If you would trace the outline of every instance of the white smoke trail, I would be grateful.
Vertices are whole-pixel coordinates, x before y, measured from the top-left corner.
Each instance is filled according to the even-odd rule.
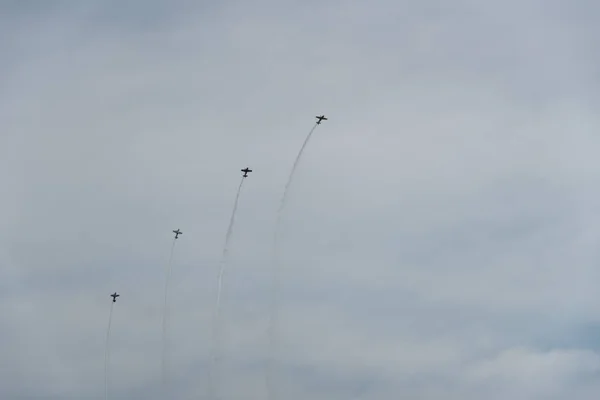
[[[286,183],[278,212],[277,219],[277,227],[279,227],[282,212],[285,206],[287,198],[288,191],[291,184],[295,175],[296,170],[302,157],[303,153],[309,142],[313,133],[318,125],[319,124],[315,124],[306,137],[304,142],[298,153],[291,170],[288,179]]]
[[[272,295],[270,307],[270,318],[268,327],[269,347],[269,356],[265,379],[267,391],[267,398],[271,400],[275,398],[275,391],[273,375],[275,364],[275,356],[277,344],[276,341],[279,312],[278,306],[279,302],[279,292],[282,268],[279,255],[279,240],[281,225],[281,219],[288,196],[288,192],[293,180],[297,168],[309,141],[318,124],[315,124],[307,135],[303,144],[298,153],[293,165],[286,183],[278,211],[277,216],[273,242],[273,264],[272,287]]]
[[[109,342],[111,330],[112,316],[113,314],[114,302],[111,302],[111,304],[108,322],[108,326],[106,334],[105,353],[105,364],[104,368],[105,376],[105,400],[108,400],[109,386],[109,376],[108,371],[110,352]]]
[[[209,370],[209,376],[208,389],[209,399],[215,399],[215,378],[217,366],[218,351],[220,350],[220,342],[219,340],[221,336],[220,327],[220,312],[222,288],[223,277],[225,270],[225,263],[228,253],[229,242],[232,235],[234,223],[239,201],[239,199],[243,183],[245,178],[242,176],[237,192],[227,232],[225,237],[225,241],[219,267],[217,285],[217,291],[215,307],[213,314],[213,330],[211,354],[211,364]]]
[[[162,374],[162,380],[164,395],[166,395],[166,383],[167,373],[166,369],[167,339],[168,306],[168,291],[171,277],[172,273],[172,262],[176,240],[174,237],[172,244],[169,258],[167,266],[166,275],[164,295],[162,326],[163,341],[162,358],[161,370]]]

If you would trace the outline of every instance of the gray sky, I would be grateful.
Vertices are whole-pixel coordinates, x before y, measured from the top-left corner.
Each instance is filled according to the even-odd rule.
[[[599,206],[600,202],[598,41],[600,5],[591,1],[358,1],[280,2],[266,0],[206,2],[152,1],[27,2],[7,1],[0,5],[0,184],[0,397],[10,399],[104,399],[104,340],[112,291],[121,292],[112,320],[111,399],[160,399],[161,313],[165,269],[174,228],[185,231],[176,246],[170,306],[169,372],[172,399],[205,398],[217,268],[241,167],[249,166],[255,171],[244,185],[231,244],[223,295],[223,362],[218,389],[222,399],[264,399],[273,231],[278,204],[293,160],[318,113],[330,117],[314,134],[296,176],[285,212],[282,251],[284,262],[275,400],[519,399],[596,399],[600,386]]]

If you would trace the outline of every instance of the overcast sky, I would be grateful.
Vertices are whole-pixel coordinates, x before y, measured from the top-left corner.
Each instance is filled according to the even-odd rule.
[[[276,400],[503,400],[507,399],[596,400],[600,389],[600,201],[599,34],[600,3],[589,0],[465,0],[179,1],[2,1],[0,8],[0,399],[104,399],[104,344],[112,291],[120,292],[112,320],[110,376],[111,399],[208,399],[206,387],[218,263],[242,167],[254,169],[242,190],[223,286],[222,360],[217,387],[221,400],[266,400],[265,372],[272,275],[272,246],[277,208],[294,159],[317,114],[329,117],[314,133],[296,174],[283,217],[280,317],[277,331]],[[167,396],[161,393],[161,323],[164,281],[174,228],[185,232],[176,243],[170,301]]]

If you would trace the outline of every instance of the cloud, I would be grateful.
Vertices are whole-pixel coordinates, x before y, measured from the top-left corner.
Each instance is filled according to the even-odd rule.
[[[472,1],[444,2],[308,2],[289,5],[265,0],[251,3],[230,1],[216,5],[203,2],[91,2],[77,6],[62,1],[47,5],[8,4],[0,18],[2,79],[0,83],[0,178],[4,194],[0,199],[0,323],[0,396],[17,399],[102,399],[104,339],[112,291],[122,293],[115,308],[111,346],[111,391],[113,398],[161,399],[160,368],[162,291],[172,228],[185,232],[177,242],[170,304],[169,369],[171,398],[204,397],[218,262],[241,168],[249,166],[255,171],[244,185],[227,263],[223,299],[224,343],[218,389],[224,398],[265,398],[264,367],[267,356],[273,229],[281,194],[294,157],[318,113],[330,118],[316,130],[296,175],[283,218],[280,323],[277,332],[277,390],[281,398],[366,399],[595,398],[598,389],[597,296],[598,178],[597,60],[592,49],[597,6],[584,0],[567,3],[533,1],[480,4]]]

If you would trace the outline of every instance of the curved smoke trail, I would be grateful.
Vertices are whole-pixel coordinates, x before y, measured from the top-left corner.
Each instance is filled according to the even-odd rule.
[[[104,368],[105,376],[105,400],[108,400],[108,392],[109,384],[108,369],[110,352],[109,343],[110,336],[113,311],[114,306],[114,302],[111,302],[111,304],[108,322],[108,326],[106,335],[105,352],[105,364]]]
[[[163,343],[162,354],[162,362],[161,366],[162,378],[163,390],[167,391],[166,390],[166,370],[167,336],[167,329],[168,307],[168,292],[172,270],[172,262],[176,240],[174,237],[172,244],[166,272],[166,277],[164,295],[163,313],[162,324]]]
[[[304,151],[310,139],[318,124],[317,122],[312,128],[306,137],[304,142],[298,153],[293,165],[286,183],[278,211],[273,242],[273,264],[272,287],[272,294],[270,308],[270,318],[268,327],[269,345],[269,356],[268,365],[266,371],[266,382],[268,399],[272,399],[275,397],[273,376],[275,352],[276,352],[276,330],[278,323],[278,315],[279,293],[281,270],[281,265],[279,257],[279,251],[278,240],[280,235],[281,219],[284,207],[285,207],[288,195],[288,191],[293,181],[294,176]]]
[[[225,241],[219,267],[217,286],[217,291],[215,307],[213,314],[213,335],[212,340],[213,344],[211,350],[211,364],[209,370],[209,380],[208,385],[209,399],[215,399],[215,373],[217,366],[217,360],[219,347],[220,329],[220,312],[222,288],[223,277],[225,270],[225,262],[227,257],[230,238],[231,238],[240,195],[243,183],[245,178],[242,176],[237,192],[227,232],[225,237]]]

